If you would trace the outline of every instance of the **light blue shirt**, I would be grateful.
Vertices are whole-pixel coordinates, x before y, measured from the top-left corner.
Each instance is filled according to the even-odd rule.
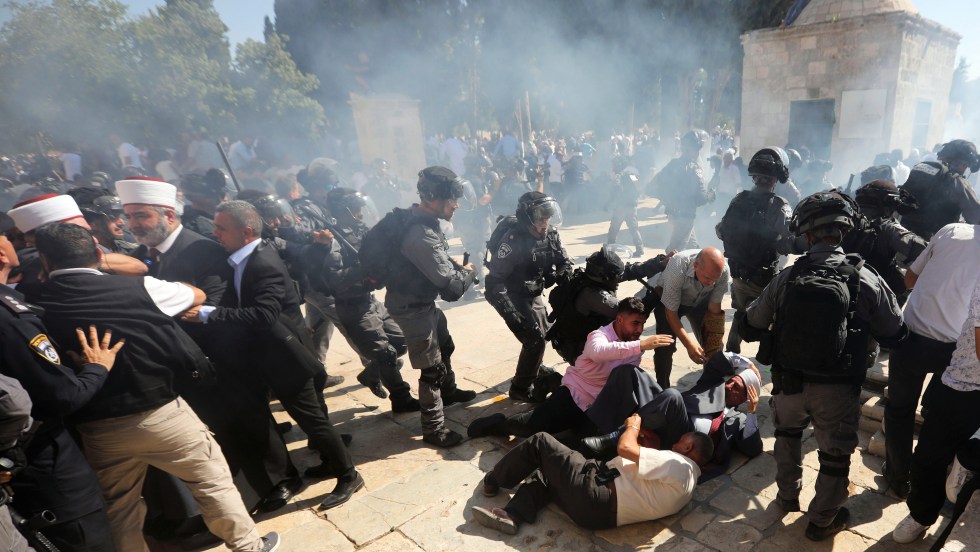
[[[227,261],[234,271],[233,283],[236,291],[236,295],[240,303],[241,300],[240,291],[242,276],[246,265],[249,258],[262,241],[260,239],[256,239],[237,250],[228,257]],[[217,307],[211,306],[202,306],[199,311],[199,318],[206,323],[210,314]]]

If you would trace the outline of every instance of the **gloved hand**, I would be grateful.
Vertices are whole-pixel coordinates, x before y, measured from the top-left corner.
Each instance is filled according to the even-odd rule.
[[[544,338],[541,331],[538,327],[537,324],[530,320],[524,318],[524,323],[517,328],[514,333],[523,345],[533,345],[543,340]]]

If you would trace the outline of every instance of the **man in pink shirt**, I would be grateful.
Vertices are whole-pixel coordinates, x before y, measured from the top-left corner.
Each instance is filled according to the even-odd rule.
[[[608,381],[615,371],[625,377],[632,375],[638,368],[643,351],[669,345],[674,341],[671,335],[654,335],[640,340],[648,315],[640,298],[630,297],[619,302],[615,321],[590,333],[583,352],[565,374],[561,387],[533,410],[508,417],[501,413],[475,419],[468,428],[468,436],[473,437],[492,435],[513,435],[527,437],[541,431],[553,434],[569,429],[585,434],[596,429],[585,412],[597,399]]]

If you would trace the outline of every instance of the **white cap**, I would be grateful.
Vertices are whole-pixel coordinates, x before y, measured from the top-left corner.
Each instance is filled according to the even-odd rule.
[[[143,176],[126,178],[115,183],[117,193],[123,205],[132,204],[142,204],[175,209],[177,205],[177,187],[161,179]]]
[[[743,381],[747,388],[751,387],[754,388],[756,396],[761,396],[761,382],[755,372],[752,368],[746,368],[736,373]]]
[[[75,201],[71,196],[65,195],[50,194],[33,198],[12,209],[7,213],[14,221],[18,229],[23,232],[30,232],[43,225],[54,222],[62,222],[83,216]]]

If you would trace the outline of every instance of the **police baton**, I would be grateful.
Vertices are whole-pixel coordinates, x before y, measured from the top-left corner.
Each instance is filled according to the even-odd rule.
[[[243,191],[239,183],[233,170],[230,165],[225,151],[223,147],[220,143],[216,141],[215,144],[219,151],[230,176],[235,187],[238,192]]]

